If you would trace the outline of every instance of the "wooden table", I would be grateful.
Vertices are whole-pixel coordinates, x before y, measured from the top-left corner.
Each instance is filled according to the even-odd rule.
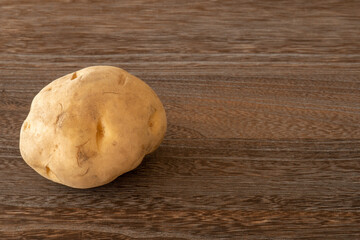
[[[360,1],[322,1],[156,1],[138,0],[134,1],[66,0],[60,1],[0,0],[0,239],[32,238],[47,239],[327,239],[360,239]],[[32,170],[22,159],[18,148],[20,126],[27,115],[33,97],[49,82],[63,75],[90,65],[111,65],[121,67],[144,80],[158,93],[166,108],[168,119],[168,130],[164,141],[156,152],[146,157],[141,166],[103,187],[85,190],[72,189],[46,180]]]

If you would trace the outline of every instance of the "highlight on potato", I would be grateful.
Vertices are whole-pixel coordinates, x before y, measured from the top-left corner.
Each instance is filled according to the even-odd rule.
[[[167,122],[164,107],[156,94],[146,83],[122,69],[110,66],[91,66],[58,78],[43,88],[33,99],[30,111],[21,128],[20,137],[20,151],[25,162],[43,177],[58,183],[75,188],[88,188],[100,186],[109,183],[122,174],[136,168],[142,161],[145,155],[152,152],[159,146],[165,135]]]

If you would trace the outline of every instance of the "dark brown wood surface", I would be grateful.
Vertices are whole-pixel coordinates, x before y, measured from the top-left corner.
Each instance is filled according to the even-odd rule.
[[[131,1],[80,1],[0,0],[0,239],[231,239],[360,239],[360,2],[338,0],[316,1],[152,1],[141,0]],[[90,65],[111,65],[121,67],[144,80],[156,91],[163,102],[168,115],[168,131],[164,141],[158,150],[145,158],[141,166],[102,187],[85,190],[72,189],[46,180],[32,170],[22,159],[18,148],[20,127],[28,112],[32,99],[46,84],[63,75]]]

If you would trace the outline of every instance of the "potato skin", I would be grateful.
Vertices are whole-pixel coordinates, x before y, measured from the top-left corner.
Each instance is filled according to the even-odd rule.
[[[32,102],[30,111],[21,128],[20,137],[20,152],[26,163],[41,175],[49,180],[75,188],[88,188],[100,186],[110,182],[122,174],[136,168],[141,162],[144,156],[157,148],[163,139],[166,131],[166,115],[163,105],[153,90],[144,82],[138,78],[119,68],[110,66],[95,66],[85,68],[57,79],[46,86],[35,96]]]

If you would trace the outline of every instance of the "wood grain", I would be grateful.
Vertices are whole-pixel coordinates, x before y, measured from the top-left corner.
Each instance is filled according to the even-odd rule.
[[[0,239],[289,239],[360,239],[360,14],[360,2],[333,0],[309,1],[156,1],[144,0],[126,1],[68,0],[58,1],[0,0]],[[125,174],[106,186],[85,190],[72,189],[46,180],[29,168],[21,158],[18,145],[20,127],[29,110],[32,98],[48,83],[65,74],[90,65],[112,65],[124,68],[147,82],[157,93],[163,102],[168,116],[168,131],[164,141],[158,150],[145,158],[144,162],[135,170]]]

